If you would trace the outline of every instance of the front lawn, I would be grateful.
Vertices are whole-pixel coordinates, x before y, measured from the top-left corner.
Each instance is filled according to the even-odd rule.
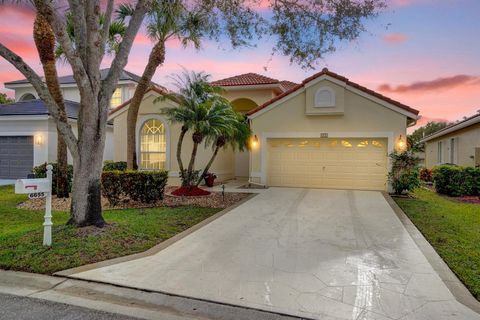
[[[472,204],[462,203],[440,196],[434,192],[420,188],[413,193],[415,199],[401,198],[395,198],[395,200],[402,209],[458,277],[467,287],[478,300],[480,300],[480,205],[476,204]]]
[[[117,257],[144,251],[165,240],[183,231],[216,213],[222,209],[196,207],[192,206],[139,209],[112,210],[104,212],[105,220],[111,224],[107,227],[102,229],[90,227],[80,229],[65,225],[69,214],[65,212],[53,212],[53,244],[51,248],[42,246],[43,234],[43,210],[37,211],[16,208],[17,204],[27,199],[26,195],[16,195],[12,186],[0,187],[0,269],[8,269],[49,274],[62,270]]]

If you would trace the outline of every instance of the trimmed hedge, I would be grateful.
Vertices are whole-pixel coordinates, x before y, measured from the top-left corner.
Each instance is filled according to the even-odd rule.
[[[46,176],[46,169],[47,163],[37,166],[33,167],[32,172],[35,176],[35,178],[45,178]],[[53,172],[52,179],[53,183],[52,184],[52,192],[53,194],[57,194],[56,176],[57,174],[57,163],[48,163],[53,166],[52,174]],[[72,188],[73,170],[73,166],[69,164],[67,168],[68,188],[68,192],[70,193]]]
[[[471,196],[480,195],[480,168],[468,167],[463,167],[452,165],[443,165],[433,168],[433,177],[435,188],[438,193],[450,196]]]
[[[127,197],[132,200],[147,204],[153,203],[164,198],[164,193],[168,178],[168,171],[116,171],[105,171],[102,175],[102,192],[112,206],[116,206],[122,197]]]
[[[127,169],[127,162],[123,161],[121,161],[115,162],[111,160],[107,160],[105,161],[104,162],[103,171],[116,171],[114,170],[122,171],[126,171]]]

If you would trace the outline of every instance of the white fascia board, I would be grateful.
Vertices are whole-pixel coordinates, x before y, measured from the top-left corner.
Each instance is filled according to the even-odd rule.
[[[22,88],[27,88],[34,87],[29,83],[23,83],[19,84],[4,84],[5,88],[11,89]],[[73,88],[77,87],[77,84],[75,83],[67,83],[65,84],[60,84],[60,88]],[[138,84],[134,81],[128,80],[120,80],[117,85],[132,84]]]
[[[30,121],[35,120],[33,121],[42,120],[48,120],[50,116],[46,115],[3,115],[1,116],[0,117],[0,121]]]
[[[470,119],[459,123],[450,127],[433,134],[421,140],[422,143],[435,139],[450,133],[460,130],[478,123],[480,123],[480,116],[476,116],[476,117]]]

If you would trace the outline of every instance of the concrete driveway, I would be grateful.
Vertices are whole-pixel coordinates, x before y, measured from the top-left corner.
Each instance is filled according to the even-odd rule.
[[[76,278],[106,282],[243,306],[314,319],[348,319],[352,320],[411,319],[433,320],[450,319],[480,319],[479,315],[457,302],[418,248],[380,192],[271,188],[183,239],[152,256],[74,274]]]

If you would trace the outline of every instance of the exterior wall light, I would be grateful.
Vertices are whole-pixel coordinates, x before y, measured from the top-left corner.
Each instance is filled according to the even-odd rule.
[[[252,148],[256,148],[258,146],[259,142],[257,135],[254,135],[252,138],[251,144]]]
[[[405,151],[406,149],[406,143],[404,137],[401,135],[400,135],[397,142],[397,150],[400,151]]]
[[[36,135],[35,138],[35,144],[40,145],[44,144],[43,143],[43,136],[41,135]]]

